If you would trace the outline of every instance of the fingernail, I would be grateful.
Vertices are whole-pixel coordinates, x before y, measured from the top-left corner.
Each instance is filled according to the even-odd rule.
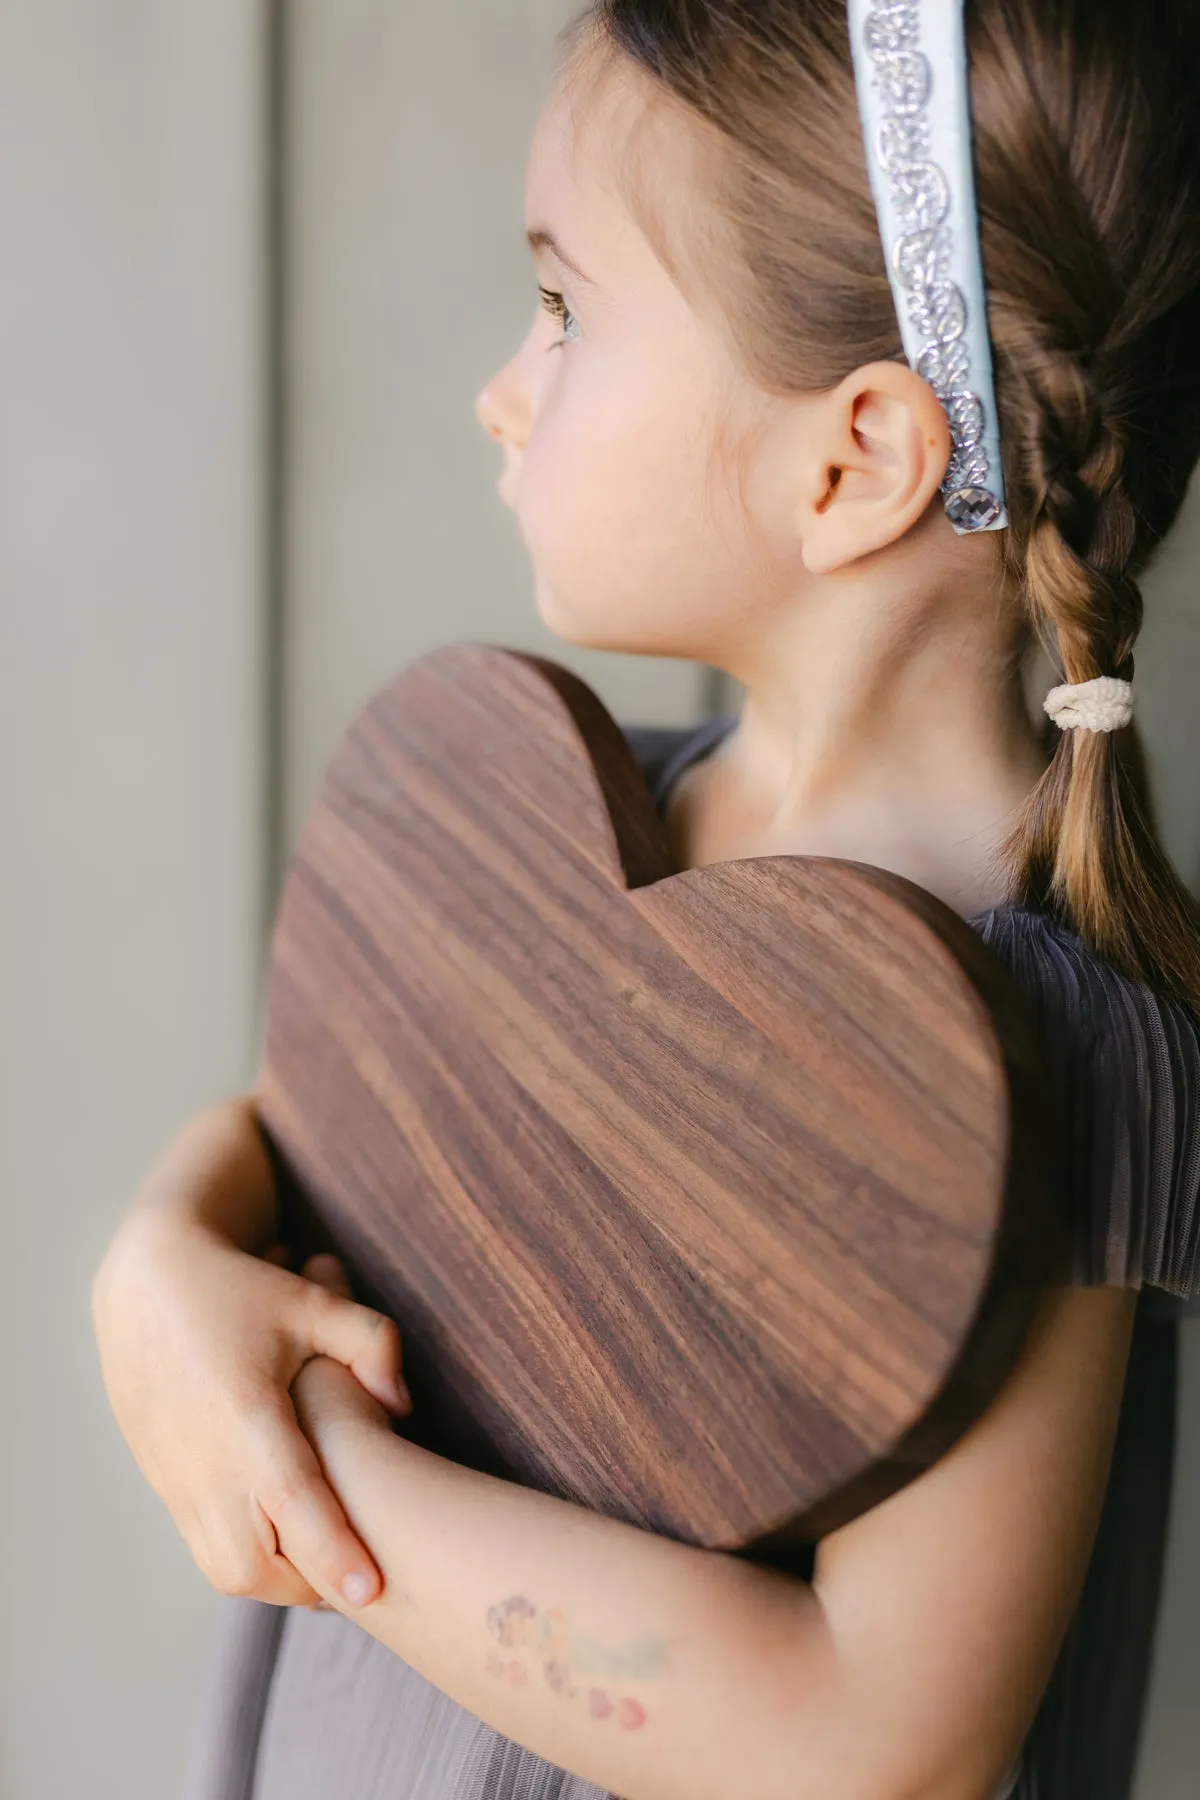
[[[364,1607],[374,1587],[373,1581],[363,1573],[355,1572],[346,1576],[341,1585],[341,1592],[349,1605],[356,1608]]]

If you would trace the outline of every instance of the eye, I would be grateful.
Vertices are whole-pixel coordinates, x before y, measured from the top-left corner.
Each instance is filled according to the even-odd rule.
[[[563,294],[539,286],[538,290],[542,306],[564,326],[564,337],[556,342],[556,347],[578,335],[578,322],[565,301]]]

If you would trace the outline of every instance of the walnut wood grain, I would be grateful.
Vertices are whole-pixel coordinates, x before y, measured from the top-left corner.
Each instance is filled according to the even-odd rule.
[[[1064,1229],[1034,1041],[1007,975],[966,922],[910,882],[864,864],[779,856],[672,871],[663,827],[624,734],[582,681],[539,658],[477,643],[442,649],[408,667],[359,716],[330,765],[286,882],[272,942],[258,1112],[283,1169],[295,1232],[344,1256],[361,1296],[400,1323],[415,1411],[406,1433],[443,1454],[694,1544],[739,1551],[811,1542],[896,1490],[943,1454],[992,1399],[1018,1356],[1039,1286],[1065,1265]]]

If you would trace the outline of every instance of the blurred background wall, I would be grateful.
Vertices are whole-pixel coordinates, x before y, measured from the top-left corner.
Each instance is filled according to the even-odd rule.
[[[5,1800],[172,1800],[215,1601],[117,1435],[99,1382],[89,1312],[90,1275],[140,1173],[186,1116],[250,1076],[264,914],[265,768],[263,538],[261,20],[246,0],[7,0],[0,8],[0,1022],[0,1190],[5,1246],[0,1272],[0,1377],[4,1446],[0,1501],[0,1792]]]
[[[537,650],[575,667],[623,722],[685,723],[735,702],[704,670],[581,652],[549,636],[533,612],[523,549],[493,487],[500,463],[472,416],[475,392],[526,330],[534,295],[521,229],[522,166],[564,0],[295,0],[270,6],[242,0],[9,0],[0,11],[0,397],[0,1188],[8,1251],[0,1265],[1,1378],[7,1451],[0,1493],[0,1786],[1,1800],[174,1800],[217,1602],[120,1439],[99,1383],[87,1304],[90,1276],[144,1169],[187,1116],[251,1080],[258,1046],[263,950],[281,868],[339,733],[371,691],[429,646],[471,636]],[[1193,698],[1200,653],[1200,506],[1195,488],[1187,517],[1148,586],[1149,627],[1139,668],[1164,820],[1180,866],[1200,874],[1200,715]],[[1200,1656],[1200,1328],[1184,1326],[1184,1435],[1140,1800],[1186,1800],[1200,1762],[1194,1679]]]

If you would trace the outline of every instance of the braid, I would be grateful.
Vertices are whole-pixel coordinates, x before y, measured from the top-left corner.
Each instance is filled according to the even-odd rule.
[[[1049,768],[1030,796],[1005,847],[1018,899],[1058,917],[1115,966],[1193,1002],[1200,991],[1200,910],[1180,881],[1159,841],[1150,800],[1144,748],[1135,726],[1116,733],[1074,729],[1060,733]],[[1036,363],[1040,392],[1027,397],[1026,453],[1035,498],[1024,553],[1024,598],[1031,625],[1068,683],[1106,675],[1133,680],[1135,644],[1144,618],[1142,592],[1130,569],[1138,548],[1138,518],[1125,481],[1125,450],[1096,393],[1090,368],[1059,353],[1041,356]]]

